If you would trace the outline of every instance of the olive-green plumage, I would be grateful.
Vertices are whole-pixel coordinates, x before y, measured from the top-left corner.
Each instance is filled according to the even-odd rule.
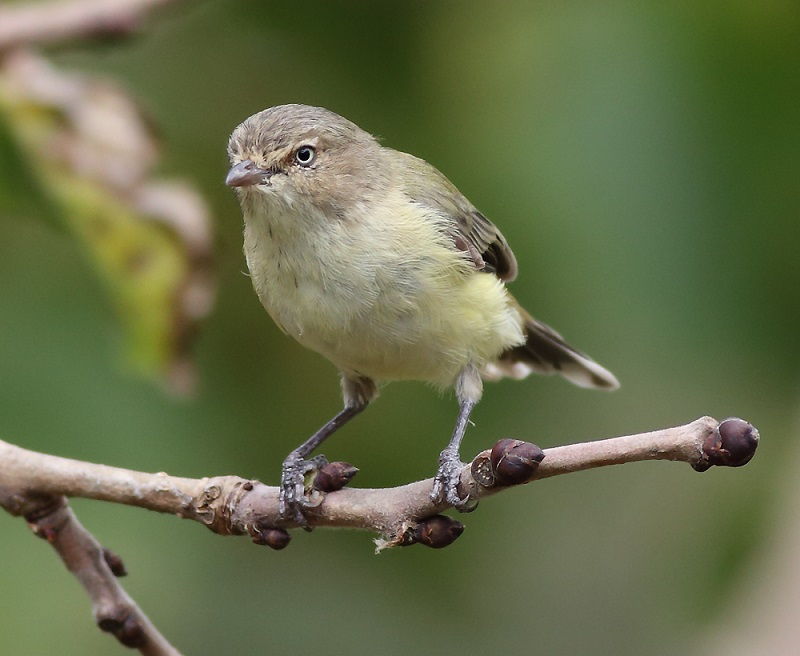
[[[232,167],[227,183],[237,189],[244,216],[244,249],[253,284],[264,307],[285,332],[333,362],[342,373],[346,408],[363,407],[375,394],[378,382],[414,378],[442,386],[455,386],[459,402],[473,404],[481,397],[481,378],[523,377],[531,372],[558,373],[580,386],[614,389],[618,382],[608,371],[569,345],[553,330],[532,318],[511,296],[504,285],[517,275],[517,262],[502,233],[462,195],[446,177],[422,159],[384,147],[355,124],[326,109],[301,105],[285,105],[267,109],[247,119],[233,133],[228,146]]]

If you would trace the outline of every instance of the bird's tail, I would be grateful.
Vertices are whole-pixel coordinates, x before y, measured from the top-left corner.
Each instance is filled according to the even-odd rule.
[[[559,374],[574,384],[586,388],[613,390],[619,388],[619,382],[613,374],[586,355],[567,344],[557,332],[545,324],[536,320],[522,308],[517,306],[523,321],[523,331],[527,341],[523,344],[512,348],[502,353],[496,361],[486,365],[481,373],[488,380],[506,377],[521,379],[533,372],[546,375]]]

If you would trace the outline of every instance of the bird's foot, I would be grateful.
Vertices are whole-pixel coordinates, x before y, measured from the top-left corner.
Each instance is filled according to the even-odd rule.
[[[316,507],[323,501],[321,493],[311,490],[308,475],[315,472],[329,462],[323,454],[307,460],[293,452],[283,461],[279,498],[279,511],[282,519],[296,522],[300,526],[307,530],[311,531],[304,513],[304,509]]]
[[[458,453],[450,449],[446,449],[441,452],[439,459],[439,467],[435,476],[433,488],[430,497],[436,503],[447,503],[460,512],[471,512],[478,506],[478,499],[468,494],[463,498],[459,496],[458,489],[460,481],[460,475],[464,465],[459,458]]]

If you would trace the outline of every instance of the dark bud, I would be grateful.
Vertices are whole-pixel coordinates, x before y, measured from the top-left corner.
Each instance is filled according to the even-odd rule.
[[[140,623],[132,616],[128,616],[119,631],[114,633],[120,643],[129,648],[139,648],[145,645],[147,638]]]
[[[756,428],[744,420],[737,418],[730,418],[721,422],[717,428],[708,435],[703,444],[703,459],[692,466],[698,471],[704,471],[714,465],[735,467],[742,466],[749,462],[755,454],[759,439],[759,434]]]
[[[111,633],[115,633],[121,629],[125,620],[112,617],[104,617],[97,622],[98,626],[102,631]]]
[[[342,489],[358,472],[358,468],[349,463],[338,461],[328,463],[322,466],[318,471],[314,479],[313,488],[319,491],[327,493]]]
[[[407,540],[404,540],[404,544],[411,544],[418,543],[436,549],[448,546],[458,538],[463,533],[464,525],[459,521],[444,515],[435,515],[419,522],[412,530]]]
[[[245,491],[249,491],[253,490],[253,483],[249,481],[247,481],[242,484],[242,486]]]
[[[103,555],[104,559],[114,576],[119,577],[123,577],[127,575],[127,571],[121,558],[116,554],[107,548],[103,548]]]
[[[124,646],[132,648],[138,648],[143,646],[146,642],[147,638],[141,625],[137,618],[132,614],[128,614],[116,617],[111,616],[103,618],[98,621],[98,626],[102,631],[112,633]]]
[[[281,528],[269,527],[265,527],[256,529],[252,536],[252,540],[255,544],[267,546],[275,550],[282,550],[288,545],[291,539],[291,535],[285,530]]]
[[[490,459],[497,484],[506,485],[513,485],[528,481],[534,474],[539,464],[544,459],[544,453],[539,447],[531,443],[513,439],[507,438],[498,441],[491,450]]]

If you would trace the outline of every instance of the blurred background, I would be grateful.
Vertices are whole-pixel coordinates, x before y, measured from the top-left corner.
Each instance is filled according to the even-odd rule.
[[[630,655],[711,652],[727,634],[778,604],[777,591],[738,614],[767,570],[783,581],[798,573],[795,559],[777,567],[780,541],[800,522],[793,457],[800,456],[798,153],[800,146],[800,9],[786,0],[683,3],[591,2],[262,2],[207,0],[175,4],[153,16],[134,38],[68,44],[44,52],[57,71],[110,78],[140,104],[157,131],[159,158],[146,175],[190,185],[209,207],[215,284],[206,284],[207,306],[182,338],[175,358],[175,326],[160,318],[132,327],[158,304],[130,293],[131,280],[117,277],[110,248],[86,235],[81,217],[100,202],[91,187],[80,202],[59,191],[60,165],[31,145],[46,128],[27,121],[47,111],[7,101],[0,144],[0,438],[28,448],[122,467],[194,477],[232,473],[276,483],[282,457],[340,408],[339,386],[333,366],[280,333],[255,299],[241,252],[241,214],[225,184],[227,136],[244,117],[271,105],[294,102],[326,106],[381,137],[385,144],[423,157],[441,169],[505,233],[521,265],[512,291],[532,312],[615,372],[623,387],[613,394],[592,393],[548,377],[488,385],[463,448],[468,457],[501,437],[514,436],[548,446],[681,424],[703,415],[744,417],[760,429],[763,441],[755,460],[742,470],[715,468],[701,475],[682,463],[641,463],[550,479],[482,502],[460,539],[448,550],[394,549],[375,557],[369,534],[346,531],[299,532],[282,553],[254,546],[245,538],[220,538],[196,524],[131,508],[75,499],[76,513],[103,544],[122,555],[130,573],[123,584],[169,639],[186,654],[249,653],[455,654],[463,652]],[[0,513],[0,654],[111,654],[124,650],[93,626],[85,594],[43,541],[35,540],[20,520]],[[359,466],[358,486],[388,486],[430,476],[455,419],[455,401],[416,383],[398,383],[324,448],[327,455]],[[175,271],[191,268],[173,234],[164,248],[177,249]],[[780,602],[800,609],[795,587]],[[189,356],[197,371],[194,392],[190,387]],[[747,637],[763,647],[756,625]],[[794,631],[786,622],[770,633]]]

